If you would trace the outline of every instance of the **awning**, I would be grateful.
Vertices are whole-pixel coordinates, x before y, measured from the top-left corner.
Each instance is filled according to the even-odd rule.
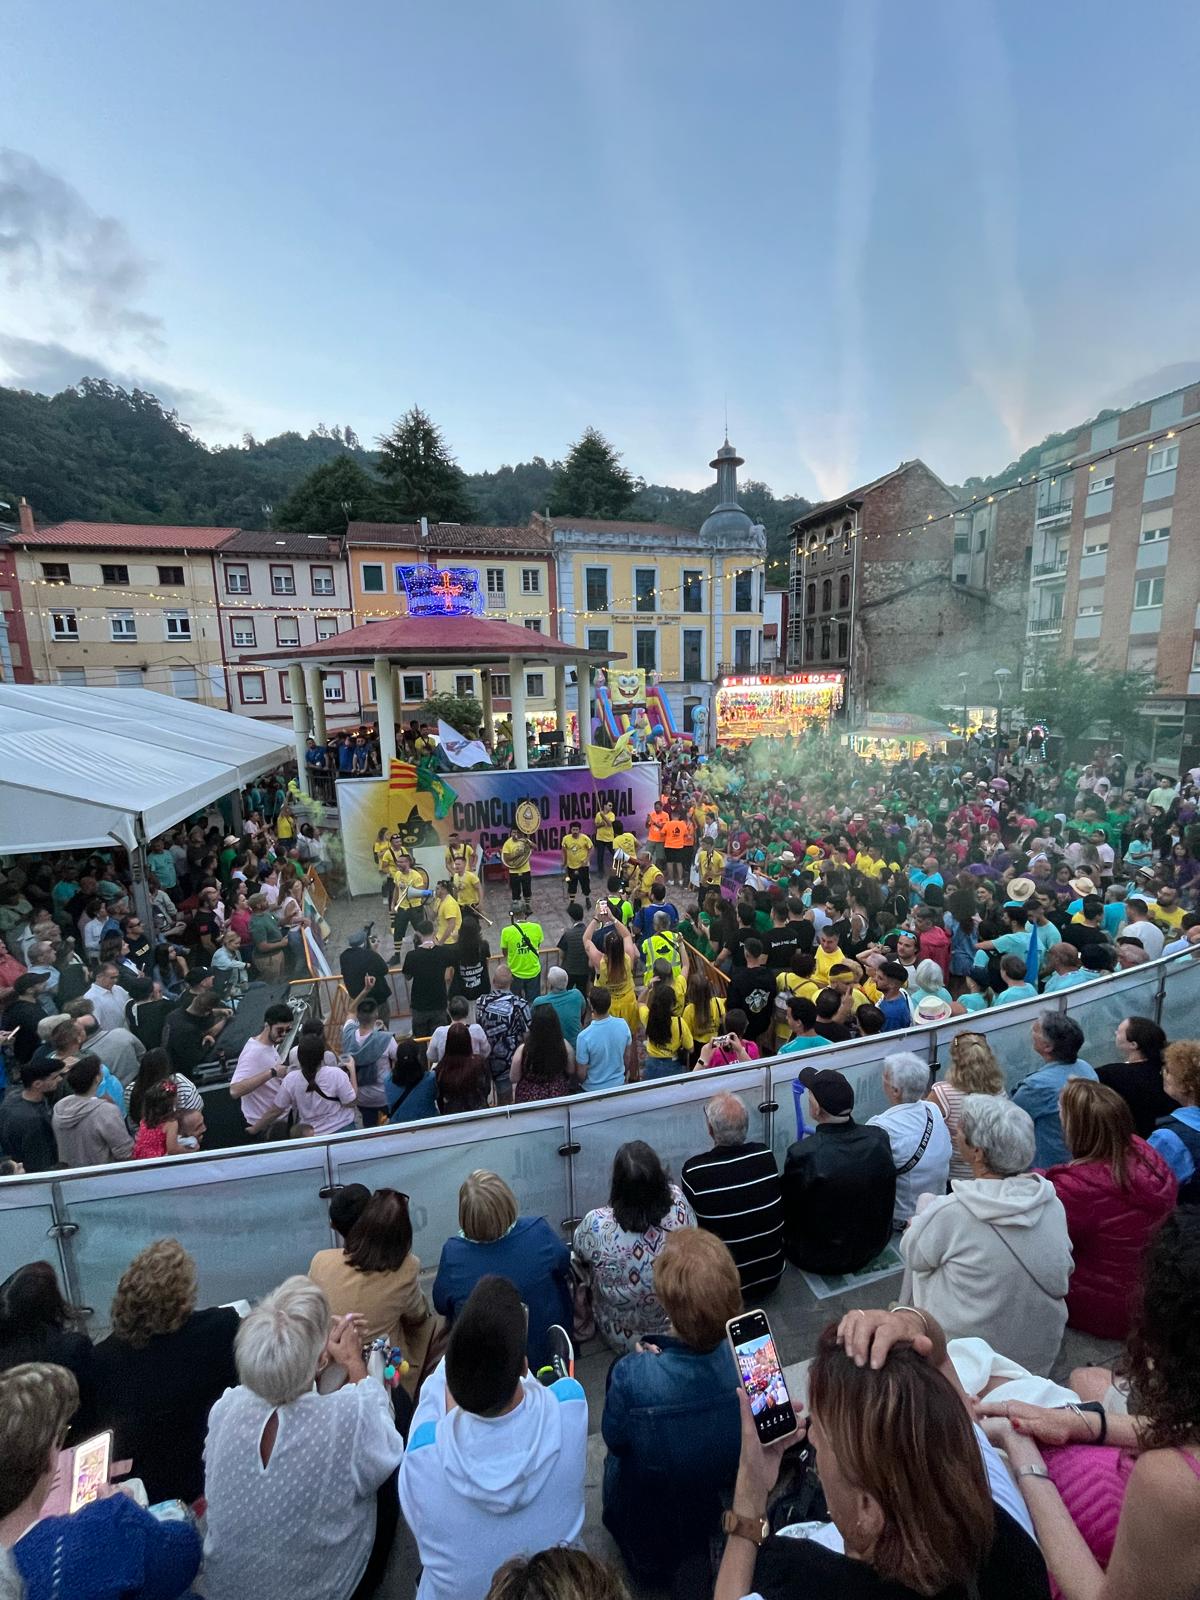
[[[0,684],[0,853],[16,854],[120,844],[131,849],[141,836],[148,839],[263,773],[295,758],[291,731],[148,690]]]

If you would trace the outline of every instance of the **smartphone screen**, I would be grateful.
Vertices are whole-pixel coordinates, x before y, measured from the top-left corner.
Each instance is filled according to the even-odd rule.
[[[99,1487],[108,1481],[114,1433],[107,1431],[81,1443],[74,1452],[71,1473],[69,1510],[72,1514],[96,1498]]]
[[[797,1422],[766,1315],[762,1310],[754,1310],[730,1320],[727,1329],[739,1377],[749,1399],[759,1439],[765,1444],[785,1438],[797,1430]]]

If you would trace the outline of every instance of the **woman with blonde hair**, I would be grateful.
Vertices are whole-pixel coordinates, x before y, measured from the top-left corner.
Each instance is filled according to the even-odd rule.
[[[1070,1079],[1060,1092],[1059,1111],[1070,1162],[1049,1167],[1045,1175],[1055,1188],[1066,1213],[1074,1263],[1067,1295],[1068,1325],[1101,1339],[1127,1338],[1142,1277],[1142,1264],[1152,1236],[1175,1207],[1179,1184],[1160,1153],[1136,1135],[1130,1106],[1112,1089],[1089,1079]]]
[[[601,1429],[608,1450],[603,1479],[603,1520],[639,1583],[668,1582],[683,1562],[707,1552],[709,1540],[718,1531],[721,1509],[736,1476],[739,1446],[738,1376],[726,1336],[726,1323],[742,1309],[742,1290],[737,1267],[727,1246],[713,1234],[693,1227],[670,1233],[655,1263],[655,1290],[670,1323],[669,1332],[654,1336],[645,1347],[616,1360],[609,1374]]]
[[[573,1322],[569,1249],[543,1216],[520,1215],[517,1199],[508,1184],[495,1173],[479,1169],[469,1174],[459,1191],[459,1234],[444,1243],[432,1292],[434,1307],[452,1323],[480,1279],[495,1273],[513,1282],[528,1310],[527,1358],[533,1372],[548,1358],[548,1329],[557,1323],[570,1331]]]
[[[949,1046],[949,1064],[945,1078],[935,1083],[926,1097],[942,1112],[953,1141],[959,1127],[963,1103],[967,1095],[976,1094],[1004,1096],[1006,1092],[1003,1072],[985,1037],[979,1033],[963,1032],[955,1035]],[[971,1165],[955,1141],[949,1169],[949,1180],[970,1180],[975,1175]]]
[[[118,1282],[110,1313],[111,1333],[95,1350],[96,1403],[100,1426],[114,1429],[114,1459],[132,1458],[134,1473],[143,1480],[151,1503],[176,1497],[190,1504],[203,1493],[203,1452],[208,1413],[217,1397],[237,1380],[232,1349],[240,1318],[234,1307],[197,1308],[197,1276],[195,1261],[175,1238],[155,1240],[135,1257]]]
[[[630,1600],[625,1584],[614,1568],[584,1551],[558,1545],[529,1556],[514,1557],[497,1569],[485,1600]]]

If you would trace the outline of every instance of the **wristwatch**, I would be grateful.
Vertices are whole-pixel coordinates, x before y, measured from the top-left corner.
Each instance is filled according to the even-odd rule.
[[[722,1517],[722,1529],[727,1535],[744,1538],[757,1547],[761,1546],[770,1535],[769,1522],[765,1516],[756,1518],[740,1516],[732,1510],[726,1510]]]

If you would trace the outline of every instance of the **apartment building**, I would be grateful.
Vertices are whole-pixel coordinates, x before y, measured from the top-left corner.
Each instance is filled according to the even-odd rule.
[[[356,623],[408,614],[403,571],[416,566],[466,570],[481,597],[486,616],[524,626],[528,631],[559,638],[559,603],[551,537],[543,526],[497,527],[423,522],[411,524],[350,523],[345,540],[351,603]],[[398,673],[396,695],[397,716],[404,721],[416,715],[419,704],[433,692],[480,698],[480,673],[461,669],[453,672]],[[556,726],[554,673],[533,663],[526,670],[526,715],[539,732],[548,732]],[[491,674],[494,717],[507,717],[511,711],[511,687],[506,674]],[[374,717],[377,691],[372,674],[359,675],[364,714]]]
[[[240,714],[288,724],[291,719],[291,698],[287,671],[271,670],[255,659],[265,651],[312,643],[349,630],[354,621],[347,566],[342,541],[317,535],[243,530],[235,532],[216,553],[217,599],[223,649],[228,666],[230,709]],[[357,674],[328,673],[323,681],[327,729],[334,730],[358,726],[363,719]]]
[[[11,540],[24,611],[31,682],[147,688],[226,709],[228,704],[213,555],[237,530],[230,527],[165,527],[69,521],[39,529],[25,516]]]
[[[13,541],[21,531],[31,531],[34,526],[32,510],[22,498],[17,509],[0,502],[0,682],[15,683],[31,683],[32,679],[25,614],[22,606],[16,552]]]
[[[744,462],[726,439],[710,465],[717,472],[716,505],[697,532],[668,524],[566,517],[533,519],[552,535],[558,579],[561,637],[568,642],[624,654],[629,665],[659,675],[681,730],[691,732],[696,709],[705,707],[711,728],[713,684],[719,674],[757,670],[762,665],[766,535],[737,502],[737,470]]]

